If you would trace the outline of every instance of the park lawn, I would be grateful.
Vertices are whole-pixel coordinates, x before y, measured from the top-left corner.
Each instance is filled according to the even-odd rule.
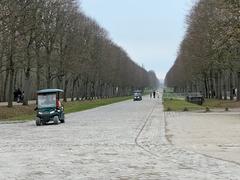
[[[17,120],[22,120],[33,119],[34,115],[34,109],[36,106],[37,105],[21,106],[17,105],[19,106],[15,106],[11,108],[10,108],[3,106],[0,107],[0,121],[4,121]]]
[[[103,99],[92,100],[84,101],[76,101],[64,103],[63,102],[64,108],[65,113],[69,113],[81,111],[89,109],[92,109],[98,107],[123,101],[128,100],[132,98],[131,96],[126,96],[128,97],[119,97]]]
[[[222,109],[229,108],[229,109],[234,108],[240,108],[240,102],[238,101],[232,100],[227,100],[209,99],[205,99],[205,101],[202,106],[190,103],[184,100],[174,99],[173,98],[171,99],[164,98],[164,102],[163,103],[165,112],[166,111],[184,111],[184,109],[187,109],[188,111],[199,110],[206,110],[207,106],[211,111],[211,109],[218,108]]]
[[[239,101],[231,100],[225,100],[209,99],[205,99],[205,103],[204,101],[203,106],[208,107],[211,109],[212,108],[240,108],[240,103]]]
[[[133,97],[129,96],[126,96],[128,97],[118,97],[103,99],[91,100],[83,101],[79,101],[67,102],[63,103],[65,113],[71,113],[85,110],[95,108],[97,107],[115,103],[131,99]],[[35,105],[31,105],[27,106],[15,106],[11,108],[0,106],[0,121],[20,121],[33,120],[35,116],[35,113],[34,108],[37,106]]]
[[[196,104],[190,103],[184,100],[174,99],[164,99],[163,103],[164,107],[164,111],[186,111],[201,110],[205,109],[204,107]]]

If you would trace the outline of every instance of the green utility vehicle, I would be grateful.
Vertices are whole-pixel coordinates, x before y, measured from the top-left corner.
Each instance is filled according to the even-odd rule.
[[[60,100],[60,93],[63,93],[64,91],[60,89],[45,89],[37,91],[37,106],[35,110],[36,110],[37,114],[36,125],[38,126],[45,125],[49,122],[52,122],[57,125],[59,122],[64,123],[65,121],[64,113],[64,109],[61,105]]]

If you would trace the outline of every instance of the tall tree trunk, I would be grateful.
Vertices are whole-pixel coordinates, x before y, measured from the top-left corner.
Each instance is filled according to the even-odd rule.
[[[28,42],[26,49],[26,56],[27,62],[27,66],[26,70],[24,74],[25,74],[24,83],[24,88],[23,88],[24,90],[23,105],[28,105],[28,103],[30,91],[29,87],[30,83],[30,77],[31,63],[30,48],[32,44],[33,40],[32,36],[32,32],[31,32],[29,41]]]
[[[26,72],[25,73],[24,89],[24,90],[23,105],[27,106],[28,104],[29,97],[30,91],[29,84],[30,86],[30,68],[27,68]]]
[[[14,74],[14,89],[17,89],[16,84],[17,86],[17,77],[18,73],[17,70]]]
[[[227,91],[226,78],[224,76],[223,80],[223,84],[224,96],[224,100],[227,100]]]
[[[74,96],[75,88],[78,78],[77,76],[73,81],[72,86],[71,99],[71,101],[74,101]]]
[[[77,92],[76,101],[79,101],[80,99],[81,88],[79,79],[78,78],[77,85]]]
[[[36,82],[37,90],[41,89],[40,88],[40,66],[37,62],[37,66],[36,77]]]
[[[82,99],[84,99],[84,101],[87,97],[87,81],[85,79],[83,82],[83,91],[82,95],[83,93]]]
[[[93,81],[91,81],[91,88],[90,86],[91,90],[91,99],[94,99],[95,97],[95,82]]]
[[[219,85],[219,95],[218,99],[220,99],[221,101],[222,97],[222,73],[220,70],[218,79]]]
[[[4,76],[3,78],[3,73],[0,73],[0,101],[3,101],[3,97],[4,91],[3,86],[4,88],[4,82],[3,84],[4,80],[3,82]]]
[[[11,40],[9,54],[9,68],[10,74],[9,74],[10,76],[9,81],[8,98],[8,107],[12,107],[13,105],[13,96],[14,80],[14,69],[15,71],[14,67],[13,56],[15,48],[15,31],[13,31],[11,36]]]
[[[66,102],[67,102],[67,96],[68,90],[67,92],[68,88],[68,85],[69,81],[67,78],[65,81],[64,90],[63,101]]]
[[[14,71],[13,58],[11,54],[10,56],[10,60],[9,58],[10,62],[10,76],[9,83],[8,98],[8,107],[12,107],[13,105],[13,94],[14,78]]]
[[[215,94],[214,85],[213,77],[213,73],[211,69],[210,74],[210,85],[211,93],[211,97],[209,98],[214,98]]]
[[[4,83],[3,78],[4,80],[3,74],[5,73],[2,72],[4,64],[3,66],[3,62],[4,50],[3,46],[1,50],[0,61],[0,101],[4,100],[3,99],[3,91],[4,93],[3,86],[3,81]]]
[[[57,79],[57,88],[59,89],[63,89],[63,80],[62,76],[58,76]]]
[[[51,88],[51,69],[50,65],[48,65],[47,70],[47,88]]]
[[[107,96],[107,83],[104,83],[104,88],[103,90],[104,98],[108,97]]]
[[[208,89],[207,76],[205,74],[204,78],[204,82],[205,92],[205,96],[207,99],[209,92],[208,94]]]
[[[41,89],[40,88],[40,72],[41,68],[40,57],[39,51],[40,53],[40,44],[36,43],[35,49],[36,59],[36,65],[37,63],[36,72],[36,82],[37,90]]]
[[[216,91],[216,95],[215,98],[218,99],[219,99],[220,95],[219,97],[219,80],[218,73],[215,73],[215,85],[216,89],[215,87]]]
[[[100,97],[103,98],[104,94],[103,89],[104,91],[104,85],[101,81],[100,86]]]
[[[8,84],[9,80],[8,82],[10,72],[11,71],[7,70],[5,78],[3,90],[4,90],[3,97],[3,101],[6,101],[7,99],[7,88]]]
[[[19,88],[22,89],[23,89],[23,77],[24,71],[21,71],[20,76],[20,81]]]
[[[230,84],[229,82],[230,90],[230,100],[233,100],[234,99],[233,88],[234,88],[233,85],[233,73],[234,72],[230,71],[230,78],[229,76]]]
[[[237,72],[237,101],[239,101],[240,99],[240,72]]]
[[[51,65],[50,60],[51,62],[51,51],[48,49],[46,54],[47,58],[46,56],[47,64],[47,70],[46,68],[47,72],[46,70],[47,76],[46,78],[47,82],[47,88],[51,88],[52,82],[51,83],[52,78]]]

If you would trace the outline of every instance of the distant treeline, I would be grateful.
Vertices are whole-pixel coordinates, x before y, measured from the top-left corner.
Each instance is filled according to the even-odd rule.
[[[101,27],[92,19],[86,16],[81,10],[76,0],[0,0],[0,101],[8,101],[8,105],[12,107],[13,95],[14,89],[19,88],[24,92],[24,104],[27,105],[30,98],[34,98],[35,90],[45,88],[60,88],[65,90],[64,98],[71,97],[83,98],[104,97],[128,95],[134,89],[155,88],[158,84],[157,77],[153,71],[147,71],[133,61],[123,49],[110,40],[105,29]]]
[[[174,87],[175,91],[180,92],[202,92],[205,96],[210,98],[227,99],[229,91],[230,98],[233,99],[234,93],[236,93],[235,88],[237,88],[237,99],[240,100],[240,0],[198,0],[187,18],[187,22],[188,28],[185,37],[182,42],[179,50],[177,58],[174,64],[167,74],[165,81],[165,84],[170,87]]]

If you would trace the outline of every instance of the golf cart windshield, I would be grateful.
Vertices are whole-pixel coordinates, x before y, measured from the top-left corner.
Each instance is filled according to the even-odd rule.
[[[56,94],[39,94],[38,97],[38,108],[55,108],[56,106]]]
[[[141,96],[141,93],[137,92],[136,93],[135,91],[134,96]]]

